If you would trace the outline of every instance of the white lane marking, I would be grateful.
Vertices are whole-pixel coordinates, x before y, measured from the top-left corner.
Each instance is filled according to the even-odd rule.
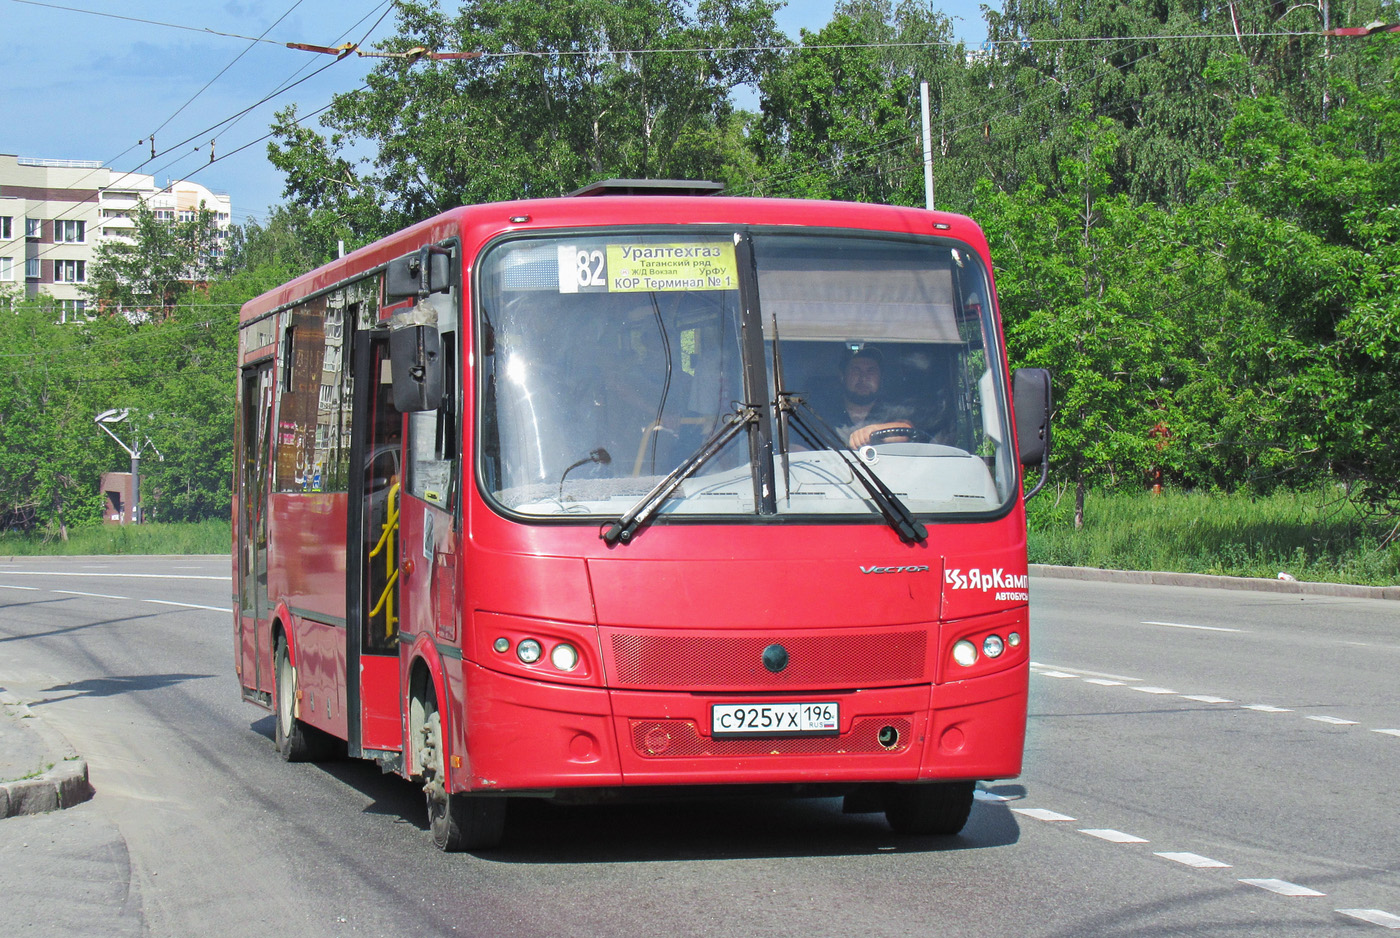
[[[1280,713],[1293,712],[1292,709],[1276,707],[1269,705],[1257,704],[1259,705],[1246,705],[1242,708],[1245,709],[1270,713]]]
[[[1400,729],[1391,729],[1388,728],[1384,729],[1374,729],[1371,731],[1378,733],[1398,737],[1400,737]]]
[[[1078,832],[1111,842],[1128,844],[1133,843],[1148,843],[1148,840],[1131,834],[1111,829],[1083,829]]]
[[[0,584],[0,589],[8,589],[30,591],[39,591],[39,588]]]
[[[1211,695],[1183,695],[1184,699],[1191,700],[1204,703],[1215,704],[1232,703],[1233,701],[1229,699]]]
[[[119,596],[115,595],[66,590],[51,590],[50,592],[57,594],[62,594],[100,598],[116,599],[121,600],[127,600],[131,597]]]
[[[1030,666],[1037,668],[1051,668],[1084,676],[1104,678],[1126,682],[1135,682],[1140,680],[1139,678],[1081,669],[1065,666],[1052,666],[1041,662],[1031,661]]]
[[[1175,691],[1167,688],[1152,686],[1133,686],[1129,689],[1140,692],[1158,695],[1177,695]]]
[[[1125,682],[1100,678],[1086,678],[1085,683],[1101,686],[1125,686]]]
[[[1075,818],[1046,809],[1030,808],[1014,808],[1010,810],[1036,820],[1060,822],[1077,820]]]
[[[1228,869],[1231,865],[1192,853],[1186,852],[1158,852],[1154,855],[1199,869]]]
[[[1240,629],[1223,627],[1216,627],[1199,625],[1167,622],[1159,621],[1144,621],[1140,624],[1180,628],[1194,630],[1239,633],[1245,631]]]
[[[1267,878],[1263,879],[1239,879],[1240,882],[1273,892],[1280,895],[1295,897],[1321,897],[1327,894],[1300,885],[1277,879]]]
[[[1337,913],[1390,929],[1400,929],[1400,917],[1385,911],[1373,909],[1336,909]]]
[[[31,571],[5,570],[5,576],[46,576],[69,577],[92,577],[158,579],[183,580],[189,579],[202,580],[220,580],[227,581],[231,579],[231,575],[146,574],[113,572],[109,573],[65,571]]]
[[[1040,671],[1039,674],[1046,677],[1062,679],[1074,679],[1078,677],[1077,675],[1059,671]]]
[[[139,600],[148,603],[158,604],[186,608],[206,610],[220,612],[231,613],[233,609],[229,608],[176,602],[151,599]]]
[[[980,789],[974,789],[974,799],[980,801],[986,802],[1003,803],[1013,800],[1009,797]]]
[[[1325,715],[1307,715],[1306,719],[1313,721],[1334,725],[1357,725],[1357,721],[1353,721]]]

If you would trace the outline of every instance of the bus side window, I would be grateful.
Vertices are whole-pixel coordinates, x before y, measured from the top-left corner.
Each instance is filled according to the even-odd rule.
[[[441,406],[437,410],[411,413],[409,417],[409,454],[408,489],[410,494],[446,511],[451,511],[455,499],[459,428],[455,404],[457,396],[456,333],[448,332],[442,335],[445,386],[449,389]]]

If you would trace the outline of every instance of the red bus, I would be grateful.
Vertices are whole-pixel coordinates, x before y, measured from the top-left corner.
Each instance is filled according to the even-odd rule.
[[[965,824],[976,781],[1013,777],[1021,771],[1030,644],[1022,467],[1047,465],[1049,380],[1046,372],[1008,374],[986,242],[975,222],[957,215],[885,206],[706,195],[707,185],[617,180],[568,197],[460,207],[380,240],[252,300],[241,309],[233,540],[236,664],[244,698],[274,712],[276,746],[287,760],[319,759],[343,750],[424,785],[432,839],[444,850],[490,847],[502,839],[508,798],[587,799],[729,788],[845,798],[848,811],[883,812],[897,832],[954,834]]]

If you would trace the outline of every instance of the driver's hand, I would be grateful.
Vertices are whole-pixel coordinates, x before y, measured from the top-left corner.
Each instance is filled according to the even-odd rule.
[[[887,429],[904,429],[913,430],[910,422],[901,420],[892,422],[871,424],[856,429],[848,436],[848,444],[852,449],[856,449],[869,443],[871,435],[877,431]],[[884,442],[911,442],[912,436],[887,440]]]

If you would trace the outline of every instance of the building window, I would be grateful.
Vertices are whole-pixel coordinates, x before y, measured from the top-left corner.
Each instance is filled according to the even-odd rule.
[[[60,323],[86,321],[86,300],[77,299],[75,300],[59,300],[58,303],[61,315]]]
[[[178,214],[179,221],[184,222],[191,222],[195,220],[196,216],[196,212],[192,210],[181,210]]]
[[[174,211],[169,209],[155,209],[153,213],[156,220],[168,222],[174,221],[175,217]]]
[[[13,216],[0,216],[0,240],[9,240],[13,238]]]
[[[39,279],[41,275],[40,260],[36,257],[26,259],[26,267],[25,271],[26,279]]]
[[[54,261],[54,281],[62,283],[80,283],[85,282],[85,260],[62,259]]]
[[[0,257],[0,282],[14,281],[13,260],[11,257]]]
[[[61,220],[55,220],[54,241],[61,243],[81,243],[85,241],[85,222],[81,220]]]
[[[35,218],[26,218],[26,238],[38,238],[42,236],[42,223],[41,219]]]

